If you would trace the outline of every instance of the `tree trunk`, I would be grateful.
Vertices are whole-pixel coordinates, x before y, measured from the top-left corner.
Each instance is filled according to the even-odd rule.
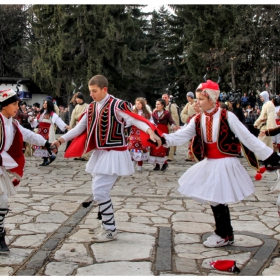
[[[231,58],[231,75],[232,85],[232,89],[235,90],[236,89],[235,82],[234,70],[233,65],[233,61]]]

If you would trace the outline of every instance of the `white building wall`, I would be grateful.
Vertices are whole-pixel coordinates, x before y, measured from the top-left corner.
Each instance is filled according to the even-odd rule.
[[[32,99],[23,99],[27,104],[28,105],[32,105],[37,102],[38,103],[42,106],[44,99],[49,95],[45,94],[36,94],[32,93]],[[0,84],[0,88],[1,90],[10,89],[14,90],[15,92],[17,91],[16,86],[16,84]],[[26,85],[20,85],[19,90],[20,91],[22,91],[29,92],[28,87],[27,89]]]

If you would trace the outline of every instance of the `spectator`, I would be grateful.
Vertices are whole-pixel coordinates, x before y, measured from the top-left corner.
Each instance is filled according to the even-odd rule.
[[[168,94],[163,94],[162,97],[166,104],[166,108],[165,109],[170,112],[172,118],[178,127],[180,125],[179,108],[176,103],[170,101],[170,98]],[[167,161],[173,161],[174,159],[174,155],[176,155],[176,147],[174,146],[170,146],[168,153],[168,157]],[[169,129],[169,133],[173,133],[173,131],[171,128],[170,124],[168,125]]]
[[[250,94],[248,100],[249,103],[252,108],[254,108],[256,103],[256,97],[253,92],[250,92]]]
[[[242,97],[241,98],[241,104],[242,108],[246,108],[248,104],[248,98],[247,93],[244,93]]]
[[[65,111],[64,107],[60,105],[59,108],[59,117],[67,124],[70,122],[66,122],[66,117],[67,113],[65,113]],[[60,127],[57,127],[56,132],[58,134],[63,134],[66,133],[62,131],[58,128]]]
[[[224,102],[227,101],[228,98],[226,93],[225,92],[223,93],[222,94]]]
[[[38,103],[34,103],[32,107],[33,116],[36,117],[37,117],[38,114],[41,108],[40,109],[40,104]]]
[[[247,106],[245,111],[249,114],[249,112],[253,111],[252,110],[252,108],[250,104],[247,105],[249,106]]]
[[[151,113],[149,114],[152,114],[152,110],[150,106],[149,104],[148,106],[147,99],[146,98],[142,98],[144,99],[147,110]]]
[[[195,103],[194,94],[193,92],[188,92],[186,95],[187,100],[188,102],[185,106],[183,110],[182,110],[180,115],[182,123],[185,124],[187,123],[188,119],[194,115],[196,113],[193,107]]]
[[[264,91],[260,93],[260,99],[262,100],[263,104],[260,116],[258,118],[254,123],[254,127],[260,130],[260,132],[266,131],[266,130],[275,128],[277,126],[276,124],[276,120],[275,107],[273,102],[269,100],[269,93],[266,91]],[[259,139],[267,145],[268,147],[273,148],[272,139],[270,136],[265,136],[267,135],[260,136],[259,134]]]
[[[79,92],[75,93],[69,103],[68,107],[68,111],[69,121],[71,118],[72,112],[74,109],[77,103],[76,98],[78,94],[78,93]]]

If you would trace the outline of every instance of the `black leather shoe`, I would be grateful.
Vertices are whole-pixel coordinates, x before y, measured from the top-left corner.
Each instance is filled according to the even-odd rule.
[[[164,163],[161,169],[161,171],[165,171],[167,169],[168,165],[168,163],[165,164]]]
[[[0,253],[5,254],[9,253],[10,251],[7,245],[6,246],[5,238],[6,232],[5,230],[1,232],[0,235]]]
[[[56,158],[57,157],[53,155],[51,156],[50,156],[49,160],[50,158],[49,164],[53,162]]]
[[[49,162],[45,162],[45,160],[43,163],[38,166],[45,166],[49,165]]]
[[[155,168],[152,170],[157,171],[161,170],[160,169],[160,165],[158,164],[156,164]]]

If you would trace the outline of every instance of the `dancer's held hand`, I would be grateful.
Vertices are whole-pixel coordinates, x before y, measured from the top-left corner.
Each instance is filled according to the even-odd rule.
[[[259,133],[259,137],[262,137],[266,135],[265,132],[266,131],[262,131]]]
[[[155,129],[155,133],[150,127],[147,131],[147,132],[150,136],[150,139],[148,141],[152,143],[157,146],[158,149],[165,141],[161,141],[165,139],[164,138],[159,136],[156,130]]]
[[[62,142],[58,140],[56,140],[51,144],[54,148],[55,146],[57,151],[58,151],[58,147],[62,144]]]

